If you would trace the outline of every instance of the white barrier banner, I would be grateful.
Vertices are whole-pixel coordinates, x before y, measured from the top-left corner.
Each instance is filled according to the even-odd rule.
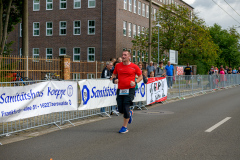
[[[9,87],[1,87],[0,94],[0,122],[7,122],[41,115],[48,114],[55,112],[77,110],[77,83],[75,82],[51,81],[47,82],[44,82],[27,86]]]
[[[102,79],[104,80],[98,79],[99,80],[93,79],[88,79],[90,80],[86,80],[80,81],[78,82],[80,86],[81,94],[81,103],[78,109],[81,110],[86,110],[99,108],[117,105],[116,100],[116,92],[118,87],[117,84],[113,84],[109,79]],[[142,101],[146,101],[146,89],[145,85],[142,81],[138,83],[139,88],[136,91],[134,102]]]
[[[150,104],[152,104],[156,102],[161,102],[166,100],[167,98],[167,92],[168,90],[167,85],[167,81],[165,77],[157,77],[155,78],[148,78],[147,89],[147,105]]]

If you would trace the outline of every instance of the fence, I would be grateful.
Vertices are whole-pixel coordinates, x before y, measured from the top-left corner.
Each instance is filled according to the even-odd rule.
[[[215,76],[217,75],[211,76],[206,75],[196,76],[189,76],[191,77],[183,76],[176,76],[172,86],[168,91],[168,99],[176,98],[180,98],[185,96],[192,95],[199,93],[202,93],[208,91],[212,91],[216,89],[224,88],[229,87],[240,84],[240,74],[236,75],[223,75]],[[56,125],[59,129],[64,124],[68,122],[72,124],[71,121],[81,119],[98,115],[102,115],[101,109],[94,109],[90,110],[86,110],[82,111],[78,110],[54,113],[33,117],[10,122],[2,122],[0,125],[0,136],[8,135],[14,133],[45,126],[48,125]],[[0,82],[0,86],[10,86],[14,87],[13,82]],[[42,82],[44,81],[32,81],[25,84],[26,85]],[[109,105],[106,110],[107,114],[111,112],[111,108]],[[189,80],[189,84],[186,83],[186,79]],[[78,92],[80,100],[80,88]],[[169,77],[170,81],[173,77]],[[79,103],[81,102],[79,99]]]
[[[64,55],[63,57],[47,59],[45,58],[33,57],[7,56],[0,56],[0,82],[14,82],[21,78],[22,78],[23,82],[25,80],[39,80],[50,79],[50,75],[55,77],[57,79],[64,79],[64,68],[66,68],[66,65],[70,65],[69,72],[69,78],[72,79],[83,79],[100,78],[101,73],[103,69],[105,66],[106,62],[83,62],[85,61],[78,62],[70,61],[70,57],[67,57],[69,61],[70,64],[64,63]]]
[[[197,93],[203,93],[207,91],[213,91],[217,89],[221,89],[232,86],[240,84],[240,74],[229,74],[227,75],[199,75],[187,76],[183,76],[169,77],[168,81],[169,81],[171,77],[173,80],[173,84],[168,91],[168,99],[184,97],[184,96],[193,95]],[[174,80],[175,77],[175,82]]]

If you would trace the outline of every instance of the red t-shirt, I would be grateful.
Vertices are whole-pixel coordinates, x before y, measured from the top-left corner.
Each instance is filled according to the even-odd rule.
[[[133,63],[128,64],[130,65],[123,65],[123,62],[120,63],[116,65],[113,73],[116,75],[118,75],[118,89],[124,89],[135,88],[135,86],[131,86],[130,83],[131,81],[135,82],[135,76],[138,75],[138,76],[142,75],[140,68],[135,64]]]

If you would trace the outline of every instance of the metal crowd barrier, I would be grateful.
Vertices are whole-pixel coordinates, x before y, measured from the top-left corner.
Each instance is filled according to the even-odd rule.
[[[212,91],[238,85],[240,85],[240,74],[234,74],[222,75],[218,74],[220,75],[197,75],[183,76],[181,75],[173,77],[166,77],[167,79],[168,84],[171,84],[170,80],[173,79],[173,83],[171,88],[171,86],[169,86],[168,93],[168,99],[177,98],[182,98],[185,96],[194,95],[198,93],[203,93],[208,91]]]
[[[108,116],[111,112],[111,106],[105,108],[105,112],[101,112],[100,109],[87,110],[81,111],[78,110],[74,111],[68,111],[48,114],[14,121],[10,122],[4,122],[0,123],[0,136],[8,136],[14,133],[36,128],[41,127],[52,125],[56,125],[61,130],[61,126],[68,122],[73,125],[71,121],[88,118],[89,117],[106,114]],[[188,76],[184,76],[166,77],[168,78],[172,78],[173,82],[172,87],[169,87],[168,92],[168,99],[178,98],[182,98],[182,97],[196,94],[223,88],[234,86],[240,84],[240,74],[236,75],[197,75],[186,77]],[[31,81],[9,82],[0,82],[0,87],[13,87],[18,86],[29,85],[46,81],[44,80],[37,81]],[[190,83],[185,83],[187,79]]]

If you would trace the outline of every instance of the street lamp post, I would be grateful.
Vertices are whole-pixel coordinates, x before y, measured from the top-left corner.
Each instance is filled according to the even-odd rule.
[[[156,26],[158,27],[158,65],[159,63],[159,28],[162,26],[158,23]]]

